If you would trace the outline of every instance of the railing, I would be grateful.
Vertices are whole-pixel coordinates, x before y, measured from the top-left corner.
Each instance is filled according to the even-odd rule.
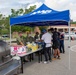
[[[8,61],[1,64],[0,65],[0,75],[12,75],[20,73],[19,69],[20,71],[20,67],[21,65],[18,60],[15,60],[11,59],[9,60]]]

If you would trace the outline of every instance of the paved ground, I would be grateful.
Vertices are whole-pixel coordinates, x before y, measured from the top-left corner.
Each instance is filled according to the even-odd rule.
[[[71,65],[70,63],[71,67],[70,71],[69,69],[69,51],[68,46],[69,42],[67,41],[65,41],[65,47],[66,53],[65,54],[61,54],[61,60],[56,59],[58,60],[53,60],[53,61],[47,64],[41,63],[43,62],[39,63],[38,63],[36,58],[34,61],[26,63],[24,66],[24,73],[19,75],[76,75],[76,52],[71,51]],[[76,44],[76,40],[71,42],[71,46]]]

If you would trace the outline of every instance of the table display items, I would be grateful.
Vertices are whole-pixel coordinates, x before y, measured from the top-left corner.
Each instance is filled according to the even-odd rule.
[[[43,48],[44,44],[44,42],[36,42],[37,45],[38,43],[38,48]]]
[[[23,55],[29,52],[33,52],[37,50],[39,50],[37,49],[42,47],[42,44],[41,43],[37,43],[31,42],[33,43],[27,42],[27,45],[25,46],[18,45],[9,47],[11,48],[11,54],[12,56],[17,55],[18,56]]]
[[[30,43],[28,42],[26,46],[28,49],[28,51],[33,51],[31,52],[38,50],[38,44],[34,43],[35,42]]]

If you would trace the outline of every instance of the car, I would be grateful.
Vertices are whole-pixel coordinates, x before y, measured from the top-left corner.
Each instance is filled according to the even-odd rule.
[[[1,36],[3,37],[1,38],[8,38],[10,36],[6,34]]]
[[[71,40],[72,39],[76,39],[76,34],[73,32],[72,31],[69,36],[69,34],[70,33],[65,33],[64,35],[65,39],[69,39],[69,37],[70,35]]]
[[[6,42],[2,40],[0,40],[0,61],[2,61],[3,58],[1,58],[7,55],[10,55],[10,47],[7,42]],[[6,60],[8,60],[7,58]],[[0,63],[1,63],[2,62],[0,62]]]

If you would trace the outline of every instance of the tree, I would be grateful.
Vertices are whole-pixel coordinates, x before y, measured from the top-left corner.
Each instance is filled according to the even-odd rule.
[[[24,14],[26,14],[32,12],[36,7],[36,5],[32,6],[31,5],[29,9],[25,9]]]
[[[7,18],[5,15],[1,14],[0,15],[0,34],[2,30],[3,34],[5,33],[9,33],[9,25],[10,27],[9,22],[10,17],[14,17],[19,16],[23,14],[26,14],[32,11],[36,8],[36,5],[33,6],[29,6],[31,7],[29,9],[25,9],[25,10],[21,8],[16,10],[15,9],[11,9],[11,16],[10,14]],[[12,26],[12,32],[15,31],[30,31],[31,30],[30,27],[24,26]]]
[[[3,22],[4,18],[2,14],[0,14],[0,36],[2,33],[2,26],[4,22],[4,20]]]
[[[19,16],[23,14],[26,14],[33,11],[36,7],[36,5],[32,6],[30,6],[30,8],[24,10],[21,8],[17,10],[13,9],[11,9],[11,13],[13,13],[9,16],[11,17],[14,17]],[[24,26],[12,26],[12,32],[15,31],[23,31],[21,32],[26,31],[31,31],[30,27]]]
[[[1,13],[0,16],[0,21],[2,19],[3,15]]]
[[[13,17],[18,16],[22,14],[23,14],[24,10],[21,8],[17,10],[13,9],[11,9],[11,13],[13,13],[9,16]]]
[[[4,15],[0,14],[0,28],[2,26],[2,22],[3,16]]]

